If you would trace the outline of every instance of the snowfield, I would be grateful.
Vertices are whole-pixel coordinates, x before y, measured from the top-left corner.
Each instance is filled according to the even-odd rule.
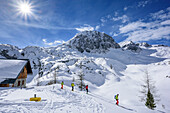
[[[72,113],[77,112],[81,112],[83,113],[88,111],[92,113],[94,112],[96,113],[100,112],[104,112],[104,109],[101,103],[97,102],[91,97],[90,97],[83,93],[79,92],[73,92],[67,87],[64,88],[66,89],[61,90],[59,85],[55,85],[51,86],[45,86],[35,87],[23,89],[18,89],[2,90],[1,93],[1,99],[0,108],[1,106],[0,112],[13,112],[32,113],[36,113],[40,112],[53,113],[57,112],[57,113],[61,112],[65,113],[70,112]],[[40,102],[30,102],[29,100],[30,96],[34,96],[32,95],[36,94],[42,98],[42,101]]]
[[[90,113],[134,113],[132,112],[139,113],[170,113],[170,97],[169,99],[170,89],[169,85],[170,79],[165,77],[170,74],[170,65],[160,65],[150,64],[148,65],[128,65],[126,69],[121,73],[126,76],[121,76],[119,81],[111,74],[107,76],[104,85],[94,88],[90,86],[89,91],[90,89],[90,94],[86,94],[84,90],[82,92],[78,90],[77,85],[74,92],[71,91],[71,87],[65,86],[63,90],[60,89],[60,84],[45,86],[28,86],[28,88],[22,88],[24,89],[16,88],[11,88],[5,89],[1,88],[0,93],[1,97],[0,98],[0,112],[7,113],[11,112],[32,113],[37,113],[41,112],[50,113]],[[149,73],[155,82],[156,87],[158,91],[157,91],[161,99],[158,103],[156,110],[151,110],[144,106],[144,103],[140,102],[140,91],[143,81],[144,71],[147,69]],[[34,96],[34,94],[42,98],[42,102],[29,102],[29,98]],[[115,101],[113,98],[116,93],[120,93],[120,106],[115,105]]]
[[[63,90],[60,89],[60,84],[45,86],[37,86],[20,89],[21,88],[1,88],[0,93],[1,96],[0,101],[0,112],[7,113],[11,112],[32,113],[37,113],[41,112],[50,113],[89,113],[134,113],[132,112],[139,113],[166,113],[170,112],[169,105],[170,107],[170,98],[166,98],[170,92],[170,89],[168,85],[166,85],[170,83],[170,78],[168,79],[164,76],[170,73],[170,66],[166,66],[154,65],[129,65],[126,70],[121,73],[126,73],[126,76],[120,77],[120,81],[118,83],[112,75],[108,75],[108,79],[104,85],[93,90],[91,88],[89,94],[86,94],[83,90],[82,92],[78,90],[77,86],[74,92],[71,91],[71,87],[65,86]],[[159,91],[161,98],[161,100],[157,106],[159,106],[154,110],[150,110],[144,106],[144,104],[139,101],[139,94],[140,86],[142,82],[143,75],[142,70],[147,68],[150,73],[155,80],[157,80],[156,85]],[[42,102],[29,102],[29,98],[34,96],[34,94],[42,98]],[[113,97],[115,93],[120,93],[120,106],[115,105],[115,101],[114,101]],[[162,76],[158,76],[163,72],[164,72]],[[161,108],[163,104],[166,108]],[[160,69],[163,71],[158,70]]]
[[[104,40],[108,36],[101,33],[94,32],[90,32],[91,34],[84,32],[77,35],[70,41],[64,44],[53,47],[46,48],[30,46],[23,49],[20,49],[14,46],[8,45],[0,45],[0,58],[13,58],[24,59],[29,58],[33,72],[33,75],[28,75],[27,82],[27,88],[19,89],[21,88],[0,88],[0,112],[5,113],[14,113],[18,112],[23,113],[95,113],[170,113],[170,72],[170,47],[162,46],[152,46],[145,43],[139,44],[135,44],[132,42],[122,43],[123,48],[119,48],[117,43],[112,40]],[[141,92],[145,79],[146,71],[152,80],[155,87],[155,91],[154,95],[156,102],[156,108],[152,111],[145,106],[145,102],[141,102],[141,97],[145,96]],[[78,74],[83,71],[84,77],[84,83],[89,85],[89,95],[84,91],[80,91],[78,87]],[[35,94],[43,99],[39,102],[32,102],[28,100]],[[114,96],[119,93],[119,107],[115,103]],[[83,48],[81,48],[81,44],[79,44],[84,36],[88,43],[84,43]],[[54,74],[56,74],[57,80],[57,84],[50,85],[54,80]],[[71,84],[74,78],[75,91],[71,91]],[[98,37],[97,41],[101,43],[98,44],[90,39]],[[62,90],[60,85],[61,81],[64,81],[64,89]],[[88,52],[90,47],[93,52]],[[38,81],[40,86],[36,86]],[[116,45],[109,45],[114,44]]]

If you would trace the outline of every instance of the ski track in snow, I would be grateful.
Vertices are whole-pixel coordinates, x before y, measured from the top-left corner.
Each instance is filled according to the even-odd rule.
[[[0,113],[14,113],[18,112],[23,113],[39,113],[43,112],[47,113],[109,113],[115,110],[120,112],[123,113],[132,113],[137,112],[135,109],[130,107],[126,105],[118,105],[120,106],[115,105],[114,101],[106,98],[103,96],[96,94],[92,93],[86,94],[85,92],[75,91],[71,92],[70,88],[66,87],[63,90],[56,86],[40,86],[40,87],[21,89],[17,88],[13,89],[0,90]],[[22,97],[18,99],[14,99],[17,97],[11,98],[9,98],[10,96],[20,92],[23,93],[28,93],[25,91],[30,91],[38,95],[36,96],[38,97],[42,97],[42,101],[40,102],[30,102],[28,96],[30,94],[27,94],[27,97]],[[157,109],[158,112],[165,113],[165,112],[158,110]],[[112,109],[109,112],[108,111],[108,109]]]
[[[118,106],[112,101],[114,100],[110,100],[99,95],[92,93],[86,94],[85,92],[75,91],[73,92],[67,89],[62,89],[64,90],[58,89],[56,88],[58,87],[50,87],[44,88],[47,86],[43,87],[28,88],[25,90],[31,91],[35,93],[39,93],[38,97],[42,92],[42,98],[41,102],[30,102],[28,97],[27,99],[5,100],[9,98],[5,96],[7,96],[18,91],[19,90],[25,92],[24,89],[16,89],[0,90],[0,96],[1,94],[0,103],[0,112],[5,113],[12,113],[16,112],[25,113],[37,113],[41,112],[50,113],[96,113],[107,113],[105,109],[109,109],[103,104],[105,103],[109,104],[114,107],[112,108],[114,109],[117,107],[121,108],[119,109],[124,109],[124,111],[136,112],[136,110],[122,106],[123,105]]]
[[[14,89],[16,90],[11,89],[5,90],[0,90],[0,97],[1,95],[0,102],[0,112],[5,113],[12,113],[16,112],[25,113],[37,113],[41,112],[50,113],[76,113],[74,112],[81,113],[88,113],[86,112],[93,113],[104,113],[104,108],[102,104],[97,102],[92,98],[94,97],[90,97],[87,95],[77,91],[73,92],[66,89],[63,89],[63,90],[50,87],[47,88],[42,88],[29,89],[36,93],[36,92],[43,93],[43,96],[47,98],[43,98],[42,96],[42,101],[40,102],[30,102],[29,99],[23,99],[17,100],[19,99],[13,100],[7,100],[5,99],[9,99],[5,97],[7,96],[18,91],[19,89]]]
[[[97,98],[106,102],[117,106],[114,102],[112,101],[114,100],[110,100],[100,96],[101,95],[93,94],[88,94],[91,96],[95,98]],[[122,106],[123,105],[118,105],[118,107],[120,107],[127,110],[137,112],[136,110]]]

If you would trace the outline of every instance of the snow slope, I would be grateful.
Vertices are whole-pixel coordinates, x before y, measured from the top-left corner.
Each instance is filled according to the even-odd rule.
[[[37,113],[41,112],[50,113],[69,113],[104,113],[138,113],[167,113],[169,112],[168,107],[169,106],[165,106],[166,109],[160,108],[156,108],[156,110],[150,110],[148,109],[138,101],[138,98],[134,96],[134,92],[136,92],[135,94],[138,94],[137,90],[138,88],[133,84],[140,84],[134,79],[130,79],[129,76],[133,75],[130,73],[135,73],[130,69],[133,68],[134,70],[134,66],[128,66],[128,69],[126,70],[127,76],[122,78],[121,82],[117,82],[108,86],[106,82],[106,86],[99,87],[99,88],[87,94],[85,92],[81,92],[76,89],[73,93],[71,90],[71,87],[66,86],[65,85],[63,90],[60,89],[60,85],[59,84],[47,86],[32,87],[21,89],[18,88],[4,89],[1,88],[0,93],[1,97],[0,98],[0,112],[7,113],[11,112],[32,113]],[[112,98],[114,94],[118,92],[119,90],[120,98],[120,106],[117,106]],[[34,94],[37,94],[37,97],[41,97],[43,101],[37,102],[30,102],[28,98],[33,97]],[[163,99],[167,101],[167,105],[169,100]],[[138,68],[142,68],[139,66],[135,67]],[[113,82],[111,78],[109,79],[112,81]],[[168,95],[164,95],[165,97]]]
[[[86,112],[93,113],[110,113],[114,111],[115,112],[128,113],[136,112],[136,108],[128,108],[131,106],[125,106],[127,107],[123,108],[120,106],[116,106],[113,101],[100,96],[95,94],[91,93],[88,95],[82,92],[76,92],[78,91],[73,92],[67,87],[66,86],[64,90],[58,89],[61,87],[58,85],[54,86],[46,86],[36,87],[28,89],[29,88],[23,89],[10,89],[1,91],[0,108],[1,106],[0,112],[8,113],[11,112],[33,113],[43,112],[50,113],[55,113],[53,112],[62,113],[69,113],[67,112],[74,113],[88,113]],[[36,94],[42,98],[42,102],[30,102],[29,99],[32,95]],[[151,110],[146,110],[149,111]]]
[[[92,68],[96,70],[106,70],[104,79],[103,77],[104,82],[101,84],[95,85],[93,80],[88,79],[88,75],[85,82],[89,84],[90,93],[88,95],[84,92],[80,92],[77,86],[74,92],[71,91],[70,82],[71,84],[72,77],[70,77],[66,74],[58,77],[58,81],[63,80],[65,81],[66,86],[64,86],[64,90],[60,90],[60,84],[53,85],[47,86],[34,86],[30,83],[26,89],[13,88],[9,89],[1,89],[0,92],[0,112],[14,112],[33,113],[44,112],[51,113],[55,112],[62,113],[88,113],[86,112],[93,113],[134,113],[132,112],[139,113],[170,113],[169,105],[170,101],[169,94],[170,89],[168,84],[170,83],[170,78],[165,77],[170,74],[170,64],[161,64],[162,60],[159,65],[156,58],[155,61],[157,63],[151,63],[143,62],[139,61],[140,64],[132,64],[133,62],[126,61],[127,65],[124,64],[115,60],[111,59],[111,53],[108,53],[108,56],[98,58],[100,55],[93,56],[95,64],[94,63],[85,65]],[[143,102],[140,102],[140,90],[143,83],[143,76],[145,75],[144,71],[147,69],[149,73],[155,82],[156,88],[158,89],[158,93],[161,99],[161,101],[157,104],[157,108],[155,110],[151,110],[146,107]],[[28,101],[31,96],[32,98],[35,93],[42,98],[42,102],[32,102]],[[118,93],[120,94],[120,106],[116,106],[113,96]],[[118,66],[114,70],[110,68],[110,64],[114,64]],[[86,60],[82,59],[78,61],[84,64],[90,60]],[[69,67],[72,71],[76,70],[76,67]],[[116,70],[121,73],[121,76],[114,71]],[[68,63],[69,65],[74,64],[74,61]],[[124,59],[119,57],[119,61]],[[56,65],[62,65],[56,63],[53,67]],[[118,57],[114,56],[114,59]],[[44,81],[46,79],[44,75]],[[113,51],[118,51],[116,50],[110,50]],[[151,58],[146,56],[145,56],[147,58]],[[100,80],[102,78],[97,78]],[[100,81],[97,82],[100,83]]]
[[[170,80],[170,47],[144,46],[147,44],[131,44],[125,47],[135,46],[141,50],[139,52],[131,51],[131,49],[115,48],[118,47],[117,43],[110,39],[107,41],[103,41],[109,36],[96,32],[84,32],[79,34],[78,34],[72,39],[66,43],[55,47],[46,48],[30,46],[23,49],[18,49],[14,46],[2,45],[0,52],[0,55],[9,57],[26,58],[30,59],[34,75],[31,77],[28,76],[29,82],[28,80],[27,88],[23,89],[15,88],[0,88],[0,112],[28,112],[33,113],[41,112],[74,113],[113,113],[130,113],[134,112],[139,113],[170,113],[170,99],[168,95],[170,90],[169,86]],[[140,92],[146,70],[153,79],[160,99],[155,110],[151,110],[146,107],[144,102],[140,101],[141,92]],[[77,84],[76,86],[75,92],[72,92],[70,85],[74,77],[76,85],[77,83],[78,75],[80,72],[84,72],[84,83],[89,85],[89,89],[90,93],[88,95],[83,91],[79,91]],[[77,49],[78,44],[82,37],[90,41],[91,46],[83,46],[83,53]],[[100,44],[104,44],[107,48],[106,50],[100,46],[98,51],[93,44],[95,42],[91,39],[100,37]],[[35,94],[43,98],[41,102],[31,102],[27,100]],[[120,106],[116,106],[113,98],[118,92],[120,96]],[[49,85],[54,79],[55,72],[57,75],[57,85]],[[64,90],[60,90],[60,82],[64,80]],[[95,48],[91,51],[85,51],[90,47]],[[107,46],[112,42],[116,45]],[[38,81],[40,86],[36,86]],[[13,52],[12,48],[15,48]],[[84,42],[83,44],[88,44]],[[2,50],[9,50],[5,51]]]

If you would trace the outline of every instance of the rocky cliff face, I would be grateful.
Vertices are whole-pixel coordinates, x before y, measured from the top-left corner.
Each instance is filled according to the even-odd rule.
[[[134,42],[130,41],[126,42],[124,42],[120,44],[122,46],[120,47],[126,50],[130,50],[134,52],[140,52],[142,49],[138,46],[141,44],[135,44]]]
[[[90,52],[94,53],[99,52],[99,53],[104,52],[108,50],[110,49],[108,48],[120,48],[119,44],[116,43],[112,37],[104,33],[99,32],[95,31],[86,31],[79,33],[69,41],[67,43],[70,47],[75,48],[82,53],[85,52],[92,53]]]
[[[19,51],[21,50],[18,48],[18,47],[7,44],[0,44],[0,58],[14,59],[18,59],[17,58],[22,56]]]

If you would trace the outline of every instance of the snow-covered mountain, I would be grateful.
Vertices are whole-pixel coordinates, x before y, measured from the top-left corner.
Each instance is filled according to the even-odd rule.
[[[161,92],[161,101],[158,105],[158,109],[155,113],[159,112],[160,109],[168,113],[169,109],[168,108],[170,100],[167,95],[170,89],[165,86],[163,89],[163,84],[168,86],[169,79],[164,76],[170,75],[170,70],[167,69],[170,68],[170,47],[162,46],[153,46],[146,43],[140,43],[136,44],[132,42],[120,43],[120,45],[114,41],[114,39],[106,34],[95,31],[85,31],[75,35],[72,39],[65,43],[54,47],[47,47],[49,48],[31,46],[21,49],[17,47],[10,45],[0,45],[0,58],[8,58],[29,59],[33,70],[33,76],[28,76],[28,87],[36,86],[38,81],[40,86],[44,86],[41,88],[35,88],[36,91],[40,90],[40,91],[44,92],[45,85],[50,84],[54,79],[54,74],[57,73],[57,82],[63,81],[67,87],[68,90],[71,82],[75,79],[75,84],[77,84],[79,77],[78,78],[79,73],[84,73],[84,82],[89,85],[90,91],[93,95],[84,98],[92,98],[92,101],[89,101],[88,106],[92,105],[99,106],[95,108],[100,110],[91,109],[90,112],[107,113],[111,112],[110,110],[104,110],[103,106],[99,103],[103,102],[108,104],[103,105],[108,109],[109,109],[113,102],[111,102],[115,93],[119,93],[121,102],[124,106],[128,106],[129,111],[125,109],[125,111],[118,108],[114,108],[119,112],[119,110],[128,113],[132,112],[145,113],[152,113],[152,111],[148,110],[145,107],[143,103],[139,101],[139,90],[142,83],[143,75],[145,74],[144,71],[148,70],[149,74],[153,75],[153,79],[158,83],[156,85]],[[71,101],[67,95],[69,92],[73,97],[78,96],[82,102],[86,102],[79,93],[71,93],[67,90],[65,90],[65,93],[59,90],[57,90],[60,94],[65,95],[62,100],[67,99]],[[46,89],[46,91],[52,94],[53,90]],[[97,98],[97,103],[93,101]],[[88,110],[83,110],[83,112],[88,112]],[[106,99],[106,102],[102,101]],[[165,107],[163,109],[162,105]],[[46,98],[47,94],[44,98]],[[50,86],[47,87],[51,88]]]
[[[79,51],[83,53],[85,51],[90,53],[91,52],[102,52],[107,50],[111,48],[120,48],[119,44],[116,43],[112,37],[104,33],[103,33],[96,31],[86,31],[79,33],[75,36],[69,41],[68,40],[67,45],[71,47],[71,48],[75,48]]]
[[[121,47],[126,50],[130,50],[136,52],[140,52],[142,50],[139,46],[139,44],[135,44],[135,43],[131,41],[126,41],[128,42],[124,42],[120,43]],[[143,46],[142,43],[141,45]]]
[[[21,50],[18,48],[18,47],[7,44],[0,44],[0,58],[5,58],[12,59],[16,59],[17,57],[21,57],[21,55],[19,51]]]
[[[95,31],[85,31],[77,34],[70,40],[64,44],[53,47],[46,48],[33,46],[29,46],[21,49],[15,46],[3,44],[0,45],[0,52],[1,58],[8,58],[25,59],[29,59],[34,72],[34,76],[38,76],[39,71],[43,72],[41,76],[46,76],[45,77],[54,72],[55,68],[59,67],[58,75],[65,75],[71,77],[75,77],[79,70],[83,70],[85,74],[85,78],[86,80],[99,86],[104,84],[107,74],[112,73],[118,79],[123,74],[119,73],[126,68],[126,65],[133,64],[146,64],[155,63],[164,59],[156,58],[148,55],[156,52],[151,49],[146,49],[146,47],[152,47],[146,43],[136,44],[132,42],[125,42],[120,44],[122,48],[120,48],[119,44],[115,42],[113,38],[108,35],[107,34]],[[53,76],[49,77],[49,80],[46,79],[48,83]],[[44,86],[46,83],[43,82]],[[130,50],[132,51],[125,51]]]

